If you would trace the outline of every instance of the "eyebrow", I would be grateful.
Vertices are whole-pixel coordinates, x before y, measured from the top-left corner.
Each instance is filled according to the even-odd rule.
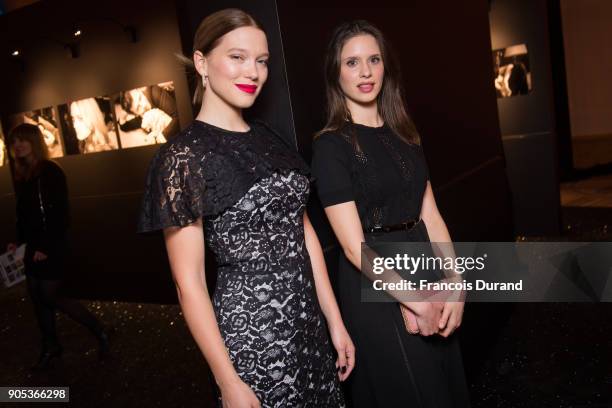
[[[234,47],[234,48],[229,49],[228,52],[234,51],[238,51],[248,53],[247,49],[239,48]],[[258,57],[269,57],[269,53],[263,53],[265,54],[262,54]]]
[[[343,59],[343,61],[348,60],[354,58],[359,58],[356,56],[348,56]],[[373,54],[368,57],[368,58],[377,57],[381,57],[380,53],[375,53],[377,54]]]

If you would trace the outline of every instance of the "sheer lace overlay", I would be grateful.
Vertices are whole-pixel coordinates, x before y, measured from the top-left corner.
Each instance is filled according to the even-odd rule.
[[[200,217],[208,217],[217,215],[237,202],[257,180],[271,176],[277,169],[295,169],[304,175],[309,175],[309,168],[300,156],[277,134],[264,123],[259,121],[252,123],[250,131],[242,133],[226,131],[200,121],[196,121],[170,142],[162,146],[154,157],[148,169],[141,213],[138,225],[138,232],[144,232],[162,229],[171,226],[184,226],[194,222]]]

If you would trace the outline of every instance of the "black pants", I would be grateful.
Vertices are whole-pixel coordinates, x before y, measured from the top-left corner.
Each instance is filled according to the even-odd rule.
[[[94,336],[99,337],[102,332],[103,327],[99,321],[89,310],[76,300],[62,297],[59,293],[61,282],[60,280],[49,280],[28,276],[27,279],[27,286],[34,308],[36,317],[42,337],[42,347],[43,351],[57,349],[60,345],[57,335],[56,328],[56,309],[64,313],[77,322],[88,328]]]

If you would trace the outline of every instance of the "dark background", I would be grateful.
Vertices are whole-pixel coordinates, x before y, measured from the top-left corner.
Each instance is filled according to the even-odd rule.
[[[256,105],[245,115],[261,118],[273,125],[309,159],[312,135],[324,125],[323,53],[333,27],[346,19],[365,18],[380,27],[400,56],[408,107],[421,134],[437,204],[455,241],[514,241],[518,235],[557,235],[560,231],[559,177],[572,171],[559,2],[554,0],[513,0],[405,1],[400,7],[391,2],[338,1],[325,5],[284,0],[237,1],[155,0],[88,2],[49,0],[0,15],[0,57],[2,64],[0,111],[3,120],[12,114],[170,80],[174,81],[181,128],[186,127],[197,113],[191,105],[192,79],[176,61],[174,53],[190,54],[195,28],[208,13],[227,7],[242,7],[265,25],[272,57],[270,76]],[[71,296],[88,299],[173,304],[177,302],[161,234],[137,235],[135,231],[146,168],[158,145],[58,158],[68,178],[72,211],[72,250],[65,290]],[[461,335],[468,374],[477,372],[511,312],[511,305],[468,305]],[[524,97],[495,99],[491,50],[521,43],[528,45],[534,92]],[[0,247],[14,239],[14,195],[8,166],[0,167]],[[323,245],[333,280],[339,250],[314,193],[308,209]],[[527,304],[505,343],[525,342],[523,334],[515,335],[535,313]],[[78,22],[83,34],[79,42],[80,57],[74,60],[59,42],[70,42]],[[120,25],[132,25],[138,30],[139,42],[131,43]],[[569,328],[540,315],[540,324],[568,333]],[[542,341],[527,344],[535,348],[558,337],[542,335]],[[22,59],[9,57],[14,48],[22,50]]]
[[[187,126],[196,112],[191,107],[190,77],[176,61],[174,53],[190,54],[192,36],[204,15],[227,6],[242,7],[263,22],[268,34],[272,60],[270,77],[260,99],[248,115],[264,118],[297,144],[308,160],[312,134],[322,126],[324,111],[322,64],[323,53],[332,28],[343,20],[365,17],[382,28],[400,55],[409,107],[422,137],[437,201],[453,238],[458,241],[513,240],[511,200],[506,176],[495,94],[491,84],[492,68],[487,1],[464,1],[448,3],[410,1],[401,7],[379,1],[375,7],[364,7],[354,2],[335,2],[333,7],[306,6],[286,1],[231,2],[161,1],[108,2],[103,5],[60,0],[39,2],[0,17],[3,36],[1,42],[7,69],[3,81],[4,97],[0,101],[2,116],[91,96],[102,95],[168,80],[174,80],[181,127]],[[66,291],[81,298],[160,302],[176,302],[161,236],[134,234],[146,167],[157,146],[149,146],[87,155],[67,156],[57,160],[67,173],[72,209],[73,254]],[[10,241],[14,227],[14,200],[7,166],[0,170],[2,242]],[[311,206],[312,218],[330,255],[335,243],[315,198]],[[69,43],[75,26],[81,27],[80,57],[75,59],[52,39]],[[140,41],[131,42],[118,23],[136,27]],[[22,65],[10,60],[10,49],[22,49]]]

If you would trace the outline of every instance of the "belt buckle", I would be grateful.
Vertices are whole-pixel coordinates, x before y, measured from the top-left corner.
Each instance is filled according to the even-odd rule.
[[[371,233],[377,233],[384,232],[384,227],[380,225],[376,225],[372,227],[371,227],[369,231]]]

